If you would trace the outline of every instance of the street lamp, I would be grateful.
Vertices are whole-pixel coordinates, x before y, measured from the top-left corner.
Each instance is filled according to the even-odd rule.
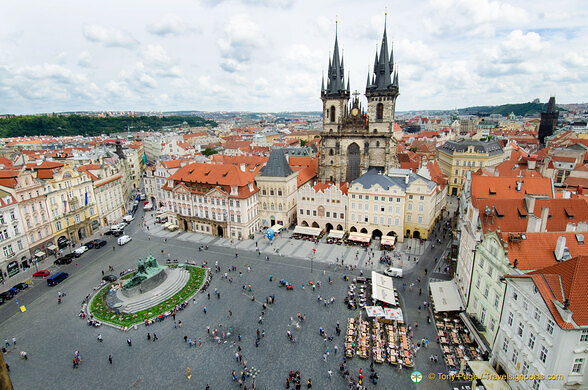
[[[316,248],[313,248],[313,253],[310,259],[311,261],[311,274],[313,271],[313,260],[315,256],[316,252]]]

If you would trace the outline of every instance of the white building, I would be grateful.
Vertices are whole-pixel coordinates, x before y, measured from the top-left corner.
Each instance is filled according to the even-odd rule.
[[[2,250],[0,253],[0,281],[3,281],[19,273],[21,269],[25,269],[30,267],[29,258],[29,249],[27,239],[20,216],[18,204],[15,198],[7,192],[0,190],[0,246]]]
[[[512,389],[532,389],[536,390],[557,389],[584,389],[588,386],[586,364],[588,356],[588,256],[583,255],[524,275],[513,275],[505,277],[506,287],[503,312],[493,353],[493,362],[499,373],[530,375],[542,375],[546,379],[508,380]]]

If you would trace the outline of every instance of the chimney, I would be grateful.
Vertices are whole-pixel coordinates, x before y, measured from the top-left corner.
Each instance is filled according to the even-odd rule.
[[[246,170],[246,164],[242,163],[240,165],[240,170],[243,172],[247,171]]]
[[[529,159],[527,162],[528,171],[529,170],[535,170],[536,168],[536,160],[534,159]]]
[[[521,182],[517,180],[516,183],[516,191],[519,192],[521,191]]]
[[[526,205],[528,215],[529,214],[534,214],[535,202],[535,198],[531,196],[527,195],[526,194],[524,198]]]
[[[566,242],[566,238],[563,236],[559,236],[557,242],[554,254],[557,261],[562,261]]]
[[[540,218],[533,215],[529,215],[528,220],[526,232],[531,233],[540,231],[541,224],[541,220]]]
[[[405,185],[408,185],[409,180],[409,176],[407,174],[405,177]]]
[[[576,224],[575,224],[572,222],[571,222],[566,225],[566,230],[564,231],[569,232],[574,232],[576,229]]]
[[[578,222],[578,223],[575,230],[577,232],[588,232],[588,223],[586,222]]]
[[[541,221],[540,232],[547,232],[546,227],[549,214],[549,208],[547,207],[542,207],[541,214]]]

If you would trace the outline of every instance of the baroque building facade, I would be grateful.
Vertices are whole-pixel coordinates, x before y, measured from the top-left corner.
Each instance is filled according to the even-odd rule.
[[[393,53],[388,51],[386,29],[384,29],[380,53],[376,54],[372,76],[368,74],[365,95],[368,103],[367,112],[362,108],[359,99],[359,93],[355,92],[350,106],[350,93],[349,78],[345,84],[343,57],[339,55],[338,38],[336,34],[333,56],[329,61],[326,87],[323,76],[321,95],[323,103],[323,128],[321,134],[321,145],[319,159],[319,182],[352,182],[372,167],[387,173],[390,168],[395,168],[399,166],[397,154],[397,140],[400,136],[394,132],[394,116],[396,99],[399,93],[398,84],[398,75],[394,68]]]

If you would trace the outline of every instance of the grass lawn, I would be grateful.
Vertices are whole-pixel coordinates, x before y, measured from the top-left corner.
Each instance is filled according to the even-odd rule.
[[[172,297],[149,309],[135,313],[123,315],[117,314],[106,305],[106,296],[110,289],[110,282],[100,290],[91,301],[90,310],[96,320],[118,326],[125,327],[143,323],[145,320],[154,318],[168,311],[177,305],[187,300],[199,290],[205,280],[206,274],[206,269],[193,266],[184,267],[190,272],[190,277],[185,287]],[[122,276],[121,280],[131,278],[133,273]]]

